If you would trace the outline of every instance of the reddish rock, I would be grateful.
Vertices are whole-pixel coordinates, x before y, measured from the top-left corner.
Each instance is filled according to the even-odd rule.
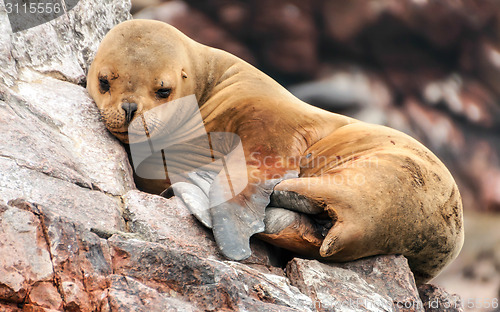
[[[22,312],[23,310],[23,309],[20,305],[9,303],[2,302],[1,304],[0,302],[0,307],[2,310],[2,312]]]
[[[51,282],[42,282],[36,284],[31,290],[29,294],[28,302],[33,305],[45,308],[56,310],[62,310],[63,302],[61,296],[58,291],[57,287]]]
[[[224,28],[215,23],[204,14],[198,10],[190,7],[183,1],[171,1],[151,7],[149,7],[135,14],[135,18],[142,18],[159,20],[167,23],[181,30],[188,36],[200,43],[227,51],[243,59],[252,64],[256,63],[254,56],[244,45],[239,42]]]
[[[46,283],[51,284],[54,277],[50,255],[47,249],[47,244],[42,226],[39,219],[28,211],[13,207],[0,206],[0,300],[17,303],[22,303],[33,287],[38,283]]]
[[[211,259],[177,249],[158,244],[135,241],[124,241],[117,237],[113,237],[109,241],[112,250],[113,264],[113,270],[115,274],[128,276],[162,293],[168,293],[174,296],[181,296],[186,300],[205,310],[236,310],[257,311],[264,308],[270,311],[304,311],[311,310],[312,300],[290,285],[286,278],[270,274],[266,274],[242,264]]]
[[[323,1],[323,5],[321,8],[321,12],[324,22],[324,31],[328,37],[336,41],[345,42],[351,40],[355,37],[369,24],[373,23],[383,11],[385,6],[382,1],[373,1],[373,5],[366,5],[366,1],[362,0],[354,0],[350,1]],[[387,1],[389,3],[395,1]]]
[[[287,75],[305,75],[311,77],[317,69],[318,61],[317,43],[318,35],[315,25],[314,14],[315,11],[314,2],[309,2],[293,0],[281,0],[277,1],[253,0],[251,20],[251,38],[263,50],[260,54],[262,58],[262,65],[266,67],[273,72],[280,73]]]
[[[46,245],[32,250],[36,254],[49,249],[54,274],[49,281],[35,280],[33,286],[27,286],[25,292],[30,294],[27,302],[21,301],[26,311],[48,311],[52,309],[72,311],[127,311],[132,305],[140,311],[152,310],[183,311],[214,310],[219,311],[311,311],[328,309],[331,304],[340,304],[356,305],[362,302],[360,309],[373,309],[394,306],[399,311],[418,311],[418,309],[398,309],[419,301],[410,291],[415,288],[406,260],[401,256],[380,256],[342,264],[322,264],[317,261],[294,259],[287,267],[287,277],[277,268],[265,270],[263,265],[252,267],[246,264],[218,259],[217,254],[203,253],[174,239],[170,242],[155,243],[134,239],[125,239],[120,235],[114,235],[108,240],[101,239],[80,224],[58,216],[38,205],[17,200],[10,203],[16,207],[4,207],[2,220],[7,220],[21,230],[19,220],[12,220],[4,216],[12,210],[31,215],[33,219],[22,217],[30,224],[37,225]],[[149,200],[164,200],[171,213],[161,210],[158,215],[178,215],[187,208],[182,206],[176,207],[173,200],[166,200],[157,196],[149,197],[137,192],[133,196],[145,203]],[[0,297],[0,300],[15,301],[12,297]]]
[[[91,311],[95,309],[95,302],[97,302],[97,295],[101,295],[101,292],[95,293],[95,288],[86,289],[85,280],[79,281],[75,279],[75,281],[68,280],[61,283],[61,288],[64,295],[65,309],[69,311]],[[85,275],[89,276],[89,272],[84,272]],[[61,280],[65,279],[61,276]]]
[[[39,218],[41,232],[46,245],[31,252],[35,254],[50,254],[51,263],[50,265],[51,277],[50,281],[40,285],[41,278],[33,279],[35,284],[29,298],[31,304],[38,306],[55,309],[59,309],[61,305],[68,310],[80,309],[84,311],[94,310],[99,297],[107,287],[106,276],[112,273],[111,260],[106,242],[87,230],[80,224],[72,222],[65,218],[58,216],[38,205],[25,202],[21,200],[11,201],[11,204],[25,213],[30,214]]]
[[[460,297],[456,295],[451,295],[442,288],[438,286],[430,284],[424,284],[426,285],[421,285],[418,289],[421,299],[424,304],[424,308],[426,312],[434,311],[451,312],[460,312],[464,311],[462,302]]]
[[[465,119],[470,123],[479,127],[492,128],[500,124],[500,107],[495,101],[494,95],[480,83],[476,80],[469,79],[465,80],[462,76],[455,74],[442,81],[429,81],[423,89],[422,94],[426,102],[434,106],[445,105],[449,112],[455,115]]]
[[[424,106],[415,99],[409,98],[405,104],[405,112],[409,118],[414,130],[420,138],[422,138],[432,150],[439,152],[444,152],[458,155],[465,147],[465,138],[463,133],[458,126],[449,115],[438,110]]]
[[[50,309],[34,305],[30,304],[27,304],[23,306],[22,310],[18,310],[24,312],[59,312],[64,310],[58,310]],[[0,306],[1,308],[1,304]]]

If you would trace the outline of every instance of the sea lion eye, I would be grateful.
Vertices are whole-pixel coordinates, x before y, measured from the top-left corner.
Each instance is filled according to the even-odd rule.
[[[105,93],[109,91],[110,90],[110,86],[109,81],[105,78],[99,78],[99,85],[101,92]]]
[[[167,98],[169,97],[171,93],[171,89],[169,88],[161,88],[163,89],[158,89],[156,92],[156,96],[159,98]]]

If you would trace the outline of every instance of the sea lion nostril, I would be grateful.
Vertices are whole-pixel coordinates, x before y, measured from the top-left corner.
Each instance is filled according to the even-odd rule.
[[[135,103],[124,102],[121,106],[124,111],[125,111],[127,122],[130,122],[134,116],[138,108],[138,105]]]

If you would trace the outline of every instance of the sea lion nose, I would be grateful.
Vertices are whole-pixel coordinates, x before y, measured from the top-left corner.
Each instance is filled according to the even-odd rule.
[[[127,122],[130,123],[134,116],[138,108],[138,105],[135,103],[124,102],[121,106],[124,111],[125,111]]]

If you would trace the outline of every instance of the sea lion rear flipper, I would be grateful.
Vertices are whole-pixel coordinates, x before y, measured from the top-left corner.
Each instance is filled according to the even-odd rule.
[[[261,217],[259,209],[255,209],[255,211],[250,211],[233,202],[227,202],[211,209],[213,231],[216,242],[224,256],[233,260],[242,260],[248,258],[251,254],[249,240],[251,236],[264,230],[264,224],[261,220],[265,217],[263,212]]]
[[[274,187],[280,180],[268,180],[261,184],[257,185],[250,185],[242,192],[230,200],[222,203],[210,209],[212,219],[213,231],[215,239],[222,253],[228,258],[234,260],[242,260],[247,258],[251,255],[251,251],[249,243],[251,236],[257,233],[263,232],[265,228],[264,222],[266,207],[269,204],[270,196]]]

